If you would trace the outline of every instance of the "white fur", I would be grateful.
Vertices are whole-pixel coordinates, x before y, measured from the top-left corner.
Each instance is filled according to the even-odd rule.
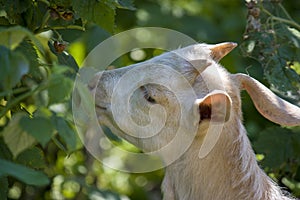
[[[244,88],[250,93],[254,91],[256,86],[245,87],[252,84],[252,79],[245,78],[244,75],[232,75],[211,58],[212,45],[200,44],[177,50],[173,53],[167,53],[145,62],[124,68],[104,72],[99,81],[93,80],[88,86],[96,93],[96,109],[99,122],[111,128],[114,133],[134,144],[146,152],[150,152],[161,148],[170,142],[176,132],[180,115],[180,106],[173,93],[169,92],[167,88],[151,84],[145,85],[144,89],[165,109],[166,115],[165,127],[155,136],[148,138],[137,138],[124,133],[116,124],[112,116],[110,102],[114,87],[118,81],[125,73],[134,68],[138,69],[145,65],[167,65],[185,76],[195,92],[196,98],[191,100],[190,97],[181,97],[186,99],[185,111],[190,112],[185,122],[192,126],[200,120],[199,112],[193,103],[209,94],[213,90],[221,90],[229,96],[232,101],[229,120],[223,123],[216,143],[207,156],[199,159],[199,151],[202,146],[209,129],[209,120],[200,121],[196,135],[192,143],[185,153],[177,160],[167,167],[162,187],[165,200],[279,200],[290,199],[283,195],[279,187],[258,166],[255,155],[252,149],[242,122],[240,90]],[[149,123],[149,112],[151,105],[145,98],[143,91],[138,89],[132,95],[129,102],[129,113],[133,121],[137,124],[144,125]],[[177,84],[177,80],[173,80],[164,70],[152,72],[160,79],[164,79]],[[254,98],[253,101],[260,101],[269,104],[262,94]],[[295,124],[300,123],[300,119],[293,116],[289,118]],[[265,113],[261,111],[264,116],[272,120],[272,112]],[[203,66],[192,66],[195,60]],[[271,111],[275,112],[281,108],[274,106]],[[269,90],[258,84],[264,91],[268,90],[265,94],[269,94]],[[188,137],[190,133],[183,132],[179,134]],[[281,112],[282,116],[286,118],[287,113]],[[163,160],[167,160],[166,155],[161,155]],[[284,106],[291,106],[285,101]],[[197,68],[199,75],[193,67]],[[205,65],[202,60],[207,61]],[[300,109],[292,106],[293,109]],[[183,57],[175,56],[179,54]]]

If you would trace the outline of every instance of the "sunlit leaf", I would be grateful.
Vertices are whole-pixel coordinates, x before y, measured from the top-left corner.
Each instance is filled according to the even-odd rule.
[[[11,176],[27,184],[31,185],[40,186],[49,184],[49,180],[47,176],[43,173],[39,171],[36,171],[32,169],[15,163],[2,159],[0,159],[0,177],[3,176]]]
[[[32,136],[27,133],[20,127],[19,123],[21,118],[25,116],[24,114],[20,113],[14,115],[9,123],[4,129],[2,133],[5,142],[15,158],[19,153],[32,146],[36,141]]]
[[[295,36],[299,39],[300,39],[300,33],[297,29],[289,27],[288,26],[288,30]]]
[[[7,28],[0,28],[0,45],[6,46],[8,48],[13,49],[19,45],[25,37],[28,37],[42,54],[44,55],[44,49],[42,45],[38,39],[36,38],[34,34],[27,29],[23,27],[19,26],[13,26],[15,27]]]
[[[97,190],[96,189],[89,192],[89,198],[92,199],[100,199],[115,200],[121,200],[120,196],[119,196],[116,194],[109,191]]]
[[[26,36],[26,33],[25,33],[21,31],[16,31],[16,32],[0,30],[0,44],[7,47],[8,48],[13,49],[17,47],[23,40]]]

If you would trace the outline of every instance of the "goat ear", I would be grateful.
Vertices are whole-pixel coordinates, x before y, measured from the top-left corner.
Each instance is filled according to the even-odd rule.
[[[203,120],[209,120],[212,122],[219,123],[223,123],[229,120],[230,116],[231,104],[231,99],[227,93],[223,91],[219,90],[214,90],[214,91],[210,93],[203,98],[201,99],[197,99],[195,103],[199,114],[200,114],[200,119],[199,123]]]
[[[218,62],[220,60],[232,50],[237,46],[237,44],[232,42],[223,42],[225,43],[221,43],[213,45],[209,45],[209,49],[211,50],[211,56],[213,59],[214,60]]]
[[[300,125],[300,108],[284,100],[277,96],[261,83],[247,75],[243,74],[237,74],[233,75],[235,79],[239,80],[241,88],[246,90],[250,96],[253,102],[258,111],[266,118],[274,122],[282,125],[291,126],[296,126]]]

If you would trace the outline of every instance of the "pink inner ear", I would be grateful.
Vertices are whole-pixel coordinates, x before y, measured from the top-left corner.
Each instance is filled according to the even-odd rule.
[[[201,121],[205,119],[211,119],[211,105],[209,104],[200,104],[199,109],[200,119],[199,124],[200,122]]]
[[[230,115],[231,100],[230,99],[226,94],[222,93],[212,93],[207,96],[200,102],[199,106],[200,122],[203,120],[208,119],[214,122],[225,122],[229,119]]]

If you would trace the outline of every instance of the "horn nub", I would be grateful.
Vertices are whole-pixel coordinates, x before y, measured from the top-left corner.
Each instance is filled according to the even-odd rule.
[[[211,57],[212,55],[213,60],[218,61],[220,60],[231,51],[237,46],[237,44],[232,42],[223,42],[225,43],[221,43],[213,45],[209,45],[209,49],[211,50]]]

